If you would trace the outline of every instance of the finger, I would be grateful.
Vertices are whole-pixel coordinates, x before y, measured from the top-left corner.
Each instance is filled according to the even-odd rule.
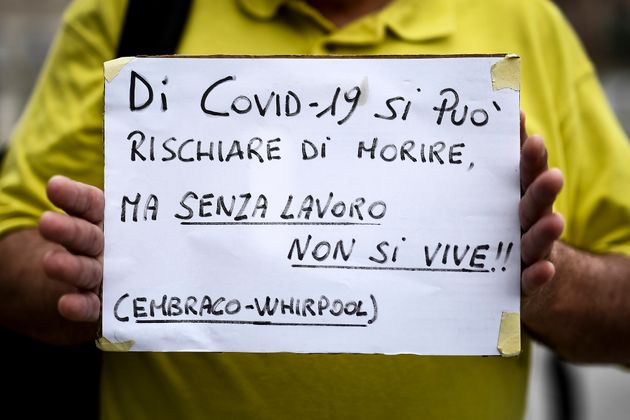
[[[100,286],[102,279],[102,266],[97,259],[83,256],[74,255],[64,250],[51,250],[43,258],[43,267],[46,274],[50,277],[84,290],[95,290]]]
[[[49,211],[47,211],[41,216],[39,224],[39,230],[43,237],[51,241],[62,245],[72,252],[94,257],[98,256],[102,253],[104,244],[104,239],[102,230],[97,226],[85,220]]]
[[[561,171],[555,168],[546,171],[537,177],[530,185],[525,192],[519,204],[519,216],[522,229],[526,231],[538,220],[544,215],[551,213],[553,204],[563,186],[563,177]]]
[[[93,322],[98,321],[100,314],[100,300],[96,294],[92,292],[85,292],[81,293],[72,293],[61,296],[58,302],[57,307],[60,314],[67,319],[74,321]]]
[[[68,178],[57,175],[50,179],[47,186],[47,194],[52,203],[69,214],[89,221],[93,223],[98,224],[103,221],[104,201],[103,191],[93,186],[74,181]]]
[[[527,190],[530,184],[542,173],[548,169],[547,158],[547,151],[542,138],[536,135],[533,135],[525,140],[521,149],[520,169],[521,177],[521,187],[523,191]]]
[[[521,238],[521,259],[526,266],[530,265],[540,260],[547,258],[555,241],[560,237],[564,228],[564,221],[560,215],[553,213],[545,216],[536,222]]]
[[[555,274],[555,266],[549,260],[540,260],[523,271],[521,279],[522,290],[524,297],[529,296],[536,292],[540,287],[552,279]]]
[[[520,140],[521,146],[523,145],[527,138],[528,137],[526,127],[526,116],[525,114],[521,109],[520,114]]]

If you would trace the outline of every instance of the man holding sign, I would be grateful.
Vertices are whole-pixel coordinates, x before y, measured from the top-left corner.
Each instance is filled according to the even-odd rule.
[[[341,54],[353,55],[448,54],[492,54],[502,50],[516,53],[522,58],[521,107],[528,113],[528,129],[545,134],[546,146],[539,136],[528,137],[522,120],[520,178],[523,195],[520,206],[522,277],[522,321],[527,330],[562,355],[578,361],[628,362],[627,318],[630,269],[630,196],[625,189],[630,181],[628,144],[608,109],[589,62],[558,12],[545,1],[493,1],[475,5],[436,1],[289,2],[257,0],[195,3],[178,52],[182,54]],[[2,319],[5,324],[49,342],[76,342],[95,338],[101,310],[99,294],[103,270],[103,192],[101,136],[102,124],[102,63],[112,58],[125,3],[92,0],[73,4],[66,15],[64,27],[31,104],[17,132],[0,183],[2,286]],[[104,418],[141,418],[153,415],[201,418],[210,413],[229,418],[320,417],[334,418],[351,415],[373,418],[515,418],[522,414],[528,361],[526,352],[517,358],[492,358],[270,353],[106,353],[104,358],[102,408]],[[52,208],[45,195],[68,215],[42,211]],[[44,192],[46,180],[57,173],[83,182],[53,176]]]

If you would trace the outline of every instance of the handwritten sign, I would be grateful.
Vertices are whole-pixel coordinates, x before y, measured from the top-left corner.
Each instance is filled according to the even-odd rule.
[[[105,64],[105,248],[102,335],[107,343],[121,343],[131,351],[348,352],[397,354],[496,355],[502,316],[519,312],[519,130],[518,58],[511,56],[470,56],[466,57],[315,58],[297,57],[131,58],[114,60]]]

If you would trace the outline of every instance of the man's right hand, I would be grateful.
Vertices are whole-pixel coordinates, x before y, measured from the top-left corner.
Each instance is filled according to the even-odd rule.
[[[46,239],[63,247],[49,250],[43,257],[43,269],[48,277],[65,283],[76,288],[76,292],[63,294],[58,300],[57,309],[62,316],[73,321],[96,322],[100,315],[100,302],[99,293],[103,275],[103,260],[104,238],[103,232],[104,200],[103,192],[95,187],[74,181],[61,176],[53,176],[47,185],[47,194],[52,203],[68,214],[63,214],[50,211],[44,213],[39,222],[39,232]]]

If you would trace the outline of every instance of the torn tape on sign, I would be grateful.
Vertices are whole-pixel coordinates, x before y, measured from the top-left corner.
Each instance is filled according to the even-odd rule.
[[[516,91],[520,91],[520,56],[513,54],[507,54],[506,56],[491,66],[491,75],[493,90],[498,90],[508,88]]]
[[[511,357],[518,356],[521,351],[521,338],[520,315],[519,313],[507,312],[502,312],[497,348],[500,354],[504,357]]]

